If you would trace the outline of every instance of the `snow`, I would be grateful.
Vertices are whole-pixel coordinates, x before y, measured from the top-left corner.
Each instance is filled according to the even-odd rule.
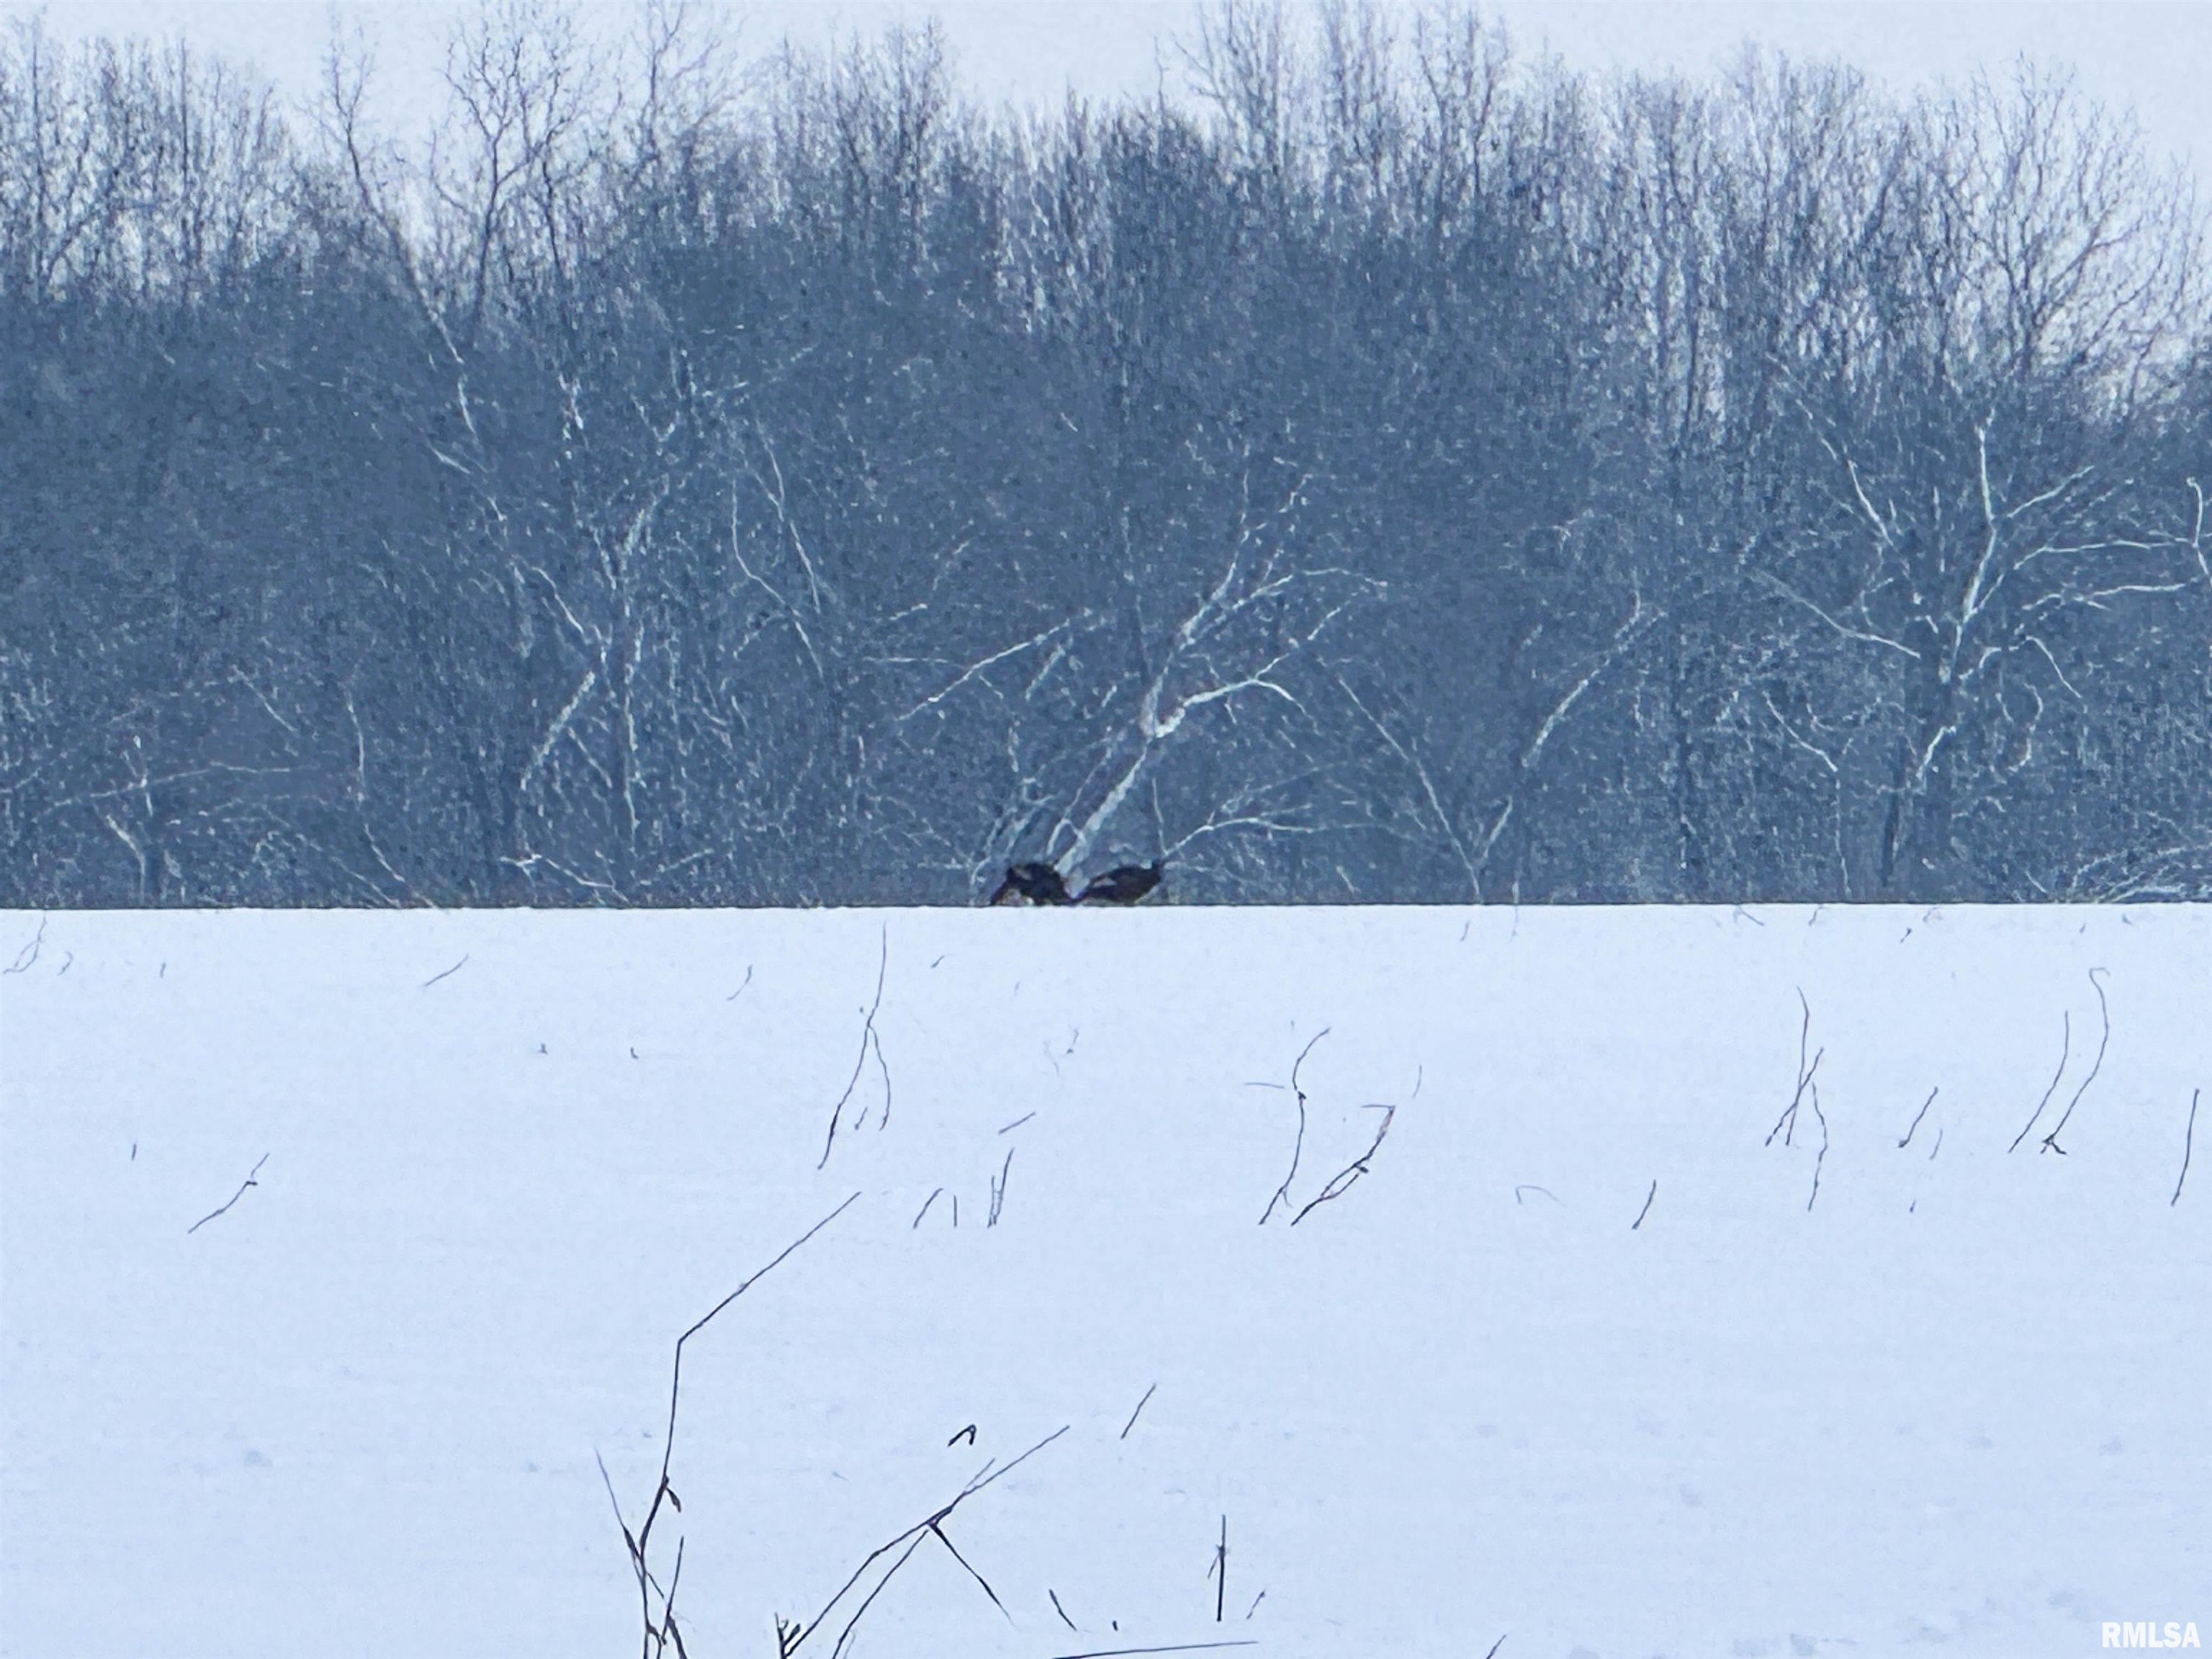
[[[1858,908],[11,914],[1,925],[0,1117],[1,1651],[9,1656],[624,1654],[640,1644],[639,1597],[595,1455],[635,1527],[658,1480],[676,1335],[853,1194],[853,1206],[690,1340],[656,1575],[685,1547],[678,1611],[692,1659],[775,1653],[773,1616],[811,1618],[873,1548],[925,1520],[985,1465],[1068,1431],[943,1523],[1006,1612],[929,1537],[855,1626],[848,1654],[1030,1658],[1144,1645],[1252,1640],[1265,1656],[1678,1656],[2086,1653],[2106,1620],[2212,1620],[2211,1167],[2181,1174],[2192,1091],[2211,1085],[2212,909]],[[1765,1145],[1798,1084],[1802,1029],[1820,1105]],[[1287,1203],[1258,1224],[1291,1163],[1298,1055],[1309,1119]],[[2105,993],[2110,1046],[2053,1152],[2041,1148],[2096,1054]],[[1370,1143],[1364,1174],[1291,1224]]]

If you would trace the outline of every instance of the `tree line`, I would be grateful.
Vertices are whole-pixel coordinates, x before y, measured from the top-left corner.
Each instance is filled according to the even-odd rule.
[[[1156,94],[1028,112],[964,95],[933,27],[744,59],[680,5],[645,6],[615,44],[555,5],[497,0],[456,21],[434,132],[382,125],[371,57],[341,40],[302,104],[180,43],[63,42],[27,21],[0,44],[0,902],[13,906],[976,902],[1024,860],[1079,873],[1164,857],[1176,896],[1231,902],[2212,898],[2212,293],[2189,185],[2063,76],[2039,69],[1901,99],[1844,66],[1749,52],[1723,76],[1598,78],[1528,59],[1473,10],[1217,5]]]

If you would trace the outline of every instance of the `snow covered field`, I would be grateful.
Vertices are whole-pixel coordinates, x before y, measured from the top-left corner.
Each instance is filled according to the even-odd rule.
[[[1940,1653],[2029,1659],[2098,1651],[2102,1621],[2212,1618],[2212,1110],[2178,1201],[2192,1091],[2212,1085],[2212,911],[2140,909],[190,914],[0,915],[0,1259],[6,1656],[620,1655],[640,1649],[640,1594],[597,1459],[634,1528],[659,1480],[676,1336],[841,1203],[851,1206],[690,1340],[653,1568],[663,1590],[683,1539],[678,1613],[690,1659],[777,1654],[775,1617],[811,1620],[878,1545],[902,1540],[793,1652],[825,1659],[884,1569],[903,1562],[852,1627],[845,1654],[1016,1659],[1234,1640],[1264,1656],[1623,1658]],[[966,1483],[1066,1431],[927,1530]]]

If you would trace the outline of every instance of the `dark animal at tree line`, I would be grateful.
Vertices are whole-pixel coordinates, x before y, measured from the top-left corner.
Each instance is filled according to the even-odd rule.
[[[1156,861],[1148,865],[1119,866],[1086,884],[1079,896],[1079,902],[1101,902],[1126,905],[1138,902],[1160,885],[1163,870],[1162,862]]]
[[[1164,861],[1157,860],[1150,864],[1122,866],[1109,870],[1085,884],[1079,896],[1071,896],[1063,875],[1054,866],[1042,862],[1024,862],[1010,866],[1004,879],[988,901],[994,906],[1014,898],[1039,905],[1068,905],[1077,903],[1135,904],[1154,891],[1161,882]]]
[[[1004,881],[993,894],[988,902],[995,906],[1014,897],[1033,904],[1066,905],[1073,902],[1060,872],[1048,862],[1024,862],[1009,866]]]

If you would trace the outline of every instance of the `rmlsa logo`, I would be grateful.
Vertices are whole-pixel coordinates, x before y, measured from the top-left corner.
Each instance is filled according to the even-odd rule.
[[[2197,1624],[2169,1621],[2161,1626],[2154,1622],[2106,1622],[2102,1624],[2102,1644],[2103,1648],[2153,1649],[2198,1648],[2202,1646]]]

